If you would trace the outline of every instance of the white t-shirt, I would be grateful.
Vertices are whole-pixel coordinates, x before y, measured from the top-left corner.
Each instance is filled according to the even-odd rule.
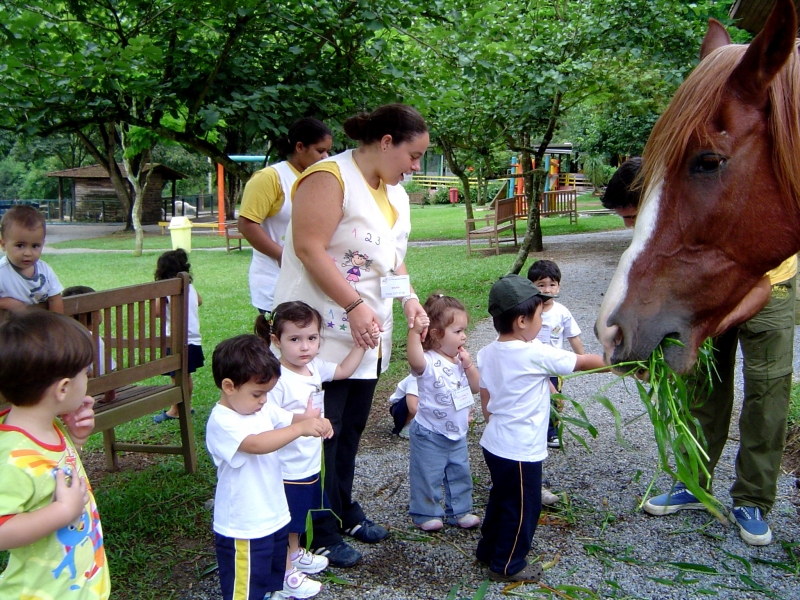
[[[60,294],[64,289],[53,270],[42,260],[37,261],[34,266],[35,270],[32,278],[24,277],[8,260],[4,255],[0,260],[0,298],[12,298],[30,305],[38,304],[46,301],[51,297]]]
[[[537,337],[542,343],[558,348],[562,348],[565,337],[566,339],[581,335],[581,330],[576,321],[568,309],[563,305],[555,301],[550,310],[546,312],[542,311],[542,327]]]
[[[201,341],[199,319],[199,304],[198,295],[192,283],[190,283],[188,289],[188,321],[187,344],[196,345],[201,346]],[[166,315],[166,329],[167,335],[171,335],[171,312],[167,306]]]
[[[333,380],[337,364],[316,358],[306,366],[311,372],[311,376],[303,376],[293,372],[281,365],[281,374],[276,385],[268,394],[268,402],[294,414],[301,414],[305,412],[309,398],[313,394],[322,391],[321,383]],[[317,437],[303,436],[281,448],[277,452],[281,462],[283,478],[287,480],[299,480],[319,473],[321,469],[321,451],[322,439]]]
[[[394,393],[390,396],[389,401],[391,404],[395,404],[408,395],[418,396],[417,376],[410,374],[398,383]]]
[[[518,340],[503,342],[497,340],[478,351],[477,362],[480,374],[480,387],[489,391],[490,398],[487,408],[491,416],[480,442],[482,447],[497,456],[511,460],[527,462],[543,461],[547,456],[547,432],[550,407],[549,376],[554,375],[566,375],[574,371],[578,356],[571,352],[546,346],[537,339],[528,344]]]
[[[206,435],[206,445],[217,468],[217,483],[214,508],[213,530],[223,536],[239,539],[257,539],[274,533],[290,522],[290,515],[284,491],[279,457],[276,452],[265,454],[251,454],[239,451],[239,446],[247,436],[288,426],[292,420],[293,414],[267,402],[262,410],[250,415],[242,415],[219,404],[214,406],[208,421]]]
[[[460,362],[454,364],[433,350],[424,352],[426,364],[424,371],[417,378],[419,402],[417,412],[414,418],[417,423],[427,429],[453,440],[463,439],[467,435],[470,407],[457,410],[453,401],[453,392],[460,387],[470,387],[465,372]]]

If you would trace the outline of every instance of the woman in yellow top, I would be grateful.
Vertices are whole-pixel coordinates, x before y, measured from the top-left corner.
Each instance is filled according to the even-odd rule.
[[[249,274],[251,302],[262,314],[273,310],[274,287],[280,268],[285,234],[291,215],[290,190],[299,175],[310,166],[328,156],[332,143],[331,130],[319,120],[308,117],[297,121],[289,128],[287,136],[276,140],[276,146],[279,154],[284,160],[254,173],[245,188],[238,220],[238,229],[254,249]]]
[[[359,146],[320,162],[308,169],[294,185],[292,219],[287,233],[281,272],[276,286],[275,304],[290,300],[303,300],[322,313],[324,321],[320,359],[339,363],[355,344],[368,350],[352,378],[323,384],[325,415],[334,427],[334,438],[325,441],[325,487],[332,509],[341,518],[341,531],[337,520],[326,513],[314,522],[313,551],[327,556],[333,566],[348,567],[358,563],[362,555],[342,540],[341,532],[368,543],[378,542],[388,535],[387,529],[368,520],[359,504],[351,498],[355,461],[359,440],[367,421],[378,377],[388,366],[391,353],[393,298],[401,301],[409,327],[424,311],[410,283],[404,260],[410,228],[408,196],[400,184],[404,174],[419,170],[421,158],[430,143],[425,119],[414,109],[401,104],[391,104],[350,118],[343,124],[346,135],[359,142]]]

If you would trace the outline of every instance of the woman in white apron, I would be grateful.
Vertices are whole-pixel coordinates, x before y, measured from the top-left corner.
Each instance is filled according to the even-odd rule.
[[[251,303],[263,314],[273,310],[274,287],[280,268],[285,235],[291,213],[291,189],[297,178],[305,169],[328,156],[332,143],[331,130],[319,120],[308,117],[296,121],[289,129],[287,136],[276,141],[277,152],[284,160],[254,173],[245,187],[238,219],[238,229],[253,248],[249,277]]]
[[[366,543],[380,542],[389,532],[366,517],[360,505],[351,498],[356,453],[367,419],[379,373],[387,369],[391,353],[393,300],[401,301],[408,323],[424,312],[411,286],[404,261],[410,228],[408,196],[400,184],[404,174],[420,170],[420,160],[430,141],[425,121],[414,108],[394,103],[348,119],[343,126],[348,137],[359,142],[359,146],[313,165],[299,178],[294,187],[292,219],[287,233],[281,272],[276,286],[275,304],[291,300],[303,300],[323,314],[323,340],[320,357],[327,361],[340,362],[355,344],[367,348],[367,353],[352,378],[323,384],[325,413],[335,429],[333,438],[325,441],[325,489],[334,512],[341,518],[341,525],[328,513],[314,521],[313,551],[327,556],[332,566],[349,567],[357,563],[362,555],[342,539],[342,532]]]

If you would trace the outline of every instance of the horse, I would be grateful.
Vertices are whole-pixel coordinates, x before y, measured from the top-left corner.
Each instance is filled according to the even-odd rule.
[[[792,0],[777,0],[763,30],[747,45],[734,45],[724,26],[712,18],[701,46],[700,63],[681,85],[653,129],[644,150],[640,208],[630,247],[623,253],[598,314],[595,330],[608,364],[646,359],[665,338],[675,338],[680,344],[664,344],[664,359],[675,372],[687,372],[696,360],[698,348],[706,338],[752,317],[760,307],[749,307],[745,297],[762,279],[764,274],[800,250],[800,60],[796,43],[797,19]]]

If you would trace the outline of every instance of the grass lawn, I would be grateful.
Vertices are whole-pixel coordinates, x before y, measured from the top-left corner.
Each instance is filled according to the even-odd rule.
[[[440,240],[464,240],[466,211],[464,204],[454,205],[429,205],[424,207],[412,206],[411,211],[412,230],[410,240],[415,241]],[[557,216],[541,219],[543,235],[547,236],[623,229],[623,221],[615,215],[599,216],[579,217],[577,224],[570,225],[568,216]],[[133,246],[133,233],[116,233],[110,236],[86,240],[77,240],[51,244],[55,248],[80,248],[130,250]],[[198,248],[225,248],[225,238],[203,232],[192,236],[192,246]],[[146,251],[164,250],[171,248],[171,236],[156,234],[145,235],[144,247]],[[585,210],[602,208],[598,199],[587,194],[579,197],[579,209]],[[527,225],[527,220],[518,220],[517,225],[518,235],[524,235]],[[478,218],[483,211],[476,209],[475,214]]]
[[[93,485],[101,515],[115,598],[129,599],[168,598],[184,592],[215,562],[210,514],[203,505],[214,496],[215,471],[205,449],[204,428],[211,409],[219,397],[210,370],[212,350],[219,341],[251,330],[256,311],[250,306],[247,276],[251,253],[247,251],[228,254],[221,252],[198,252],[190,254],[195,285],[204,300],[199,314],[206,366],[194,374],[194,421],[200,469],[196,476],[185,475],[180,457],[138,454],[121,456],[123,468],[118,474],[94,469]],[[406,261],[415,287],[421,297],[440,289],[462,300],[474,321],[486,317],[486,295],[492,282],[508,269],[512,255],[467,258],[461,245],[410,249]],[[157,254],[136,258],[126,254],[94,254],[47,255],[46,260],[58,274],[63,285],[89,285],[99,290],[152,281]],[[118,440],[177,443],[179,436],[178,423],[170,422],[155,427],[149,416],[116,429]],[[395,328],[395,356],[376,396],[376,403],[382,403],[396,382],[406,374],[404,327]],[[102,436],[96,433],[87,443],[83,457],[87,465],[102,466]],[[395,303],[395,321],[404,323],[399,303]],[[175,577],[173,572],[185,572],[188,564],[192,577]]]

